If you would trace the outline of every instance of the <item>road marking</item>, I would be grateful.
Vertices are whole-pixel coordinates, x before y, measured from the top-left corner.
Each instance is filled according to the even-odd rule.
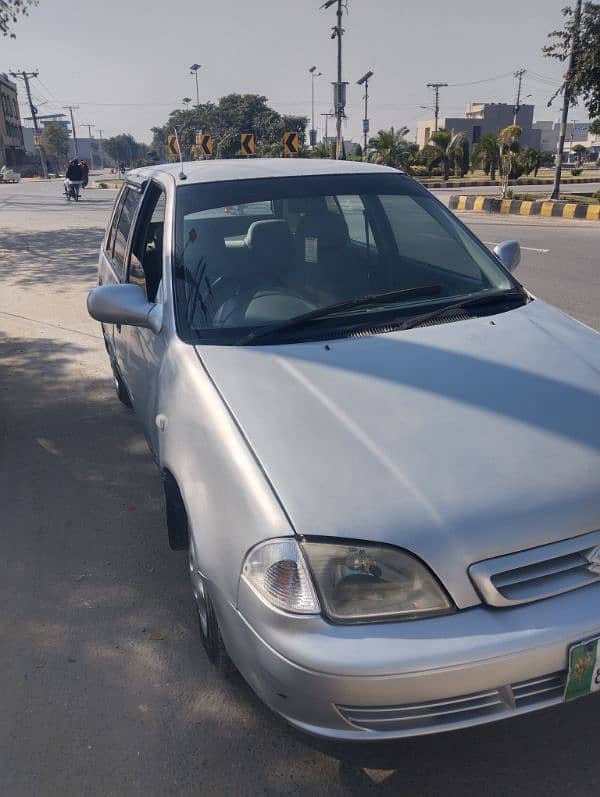
[[[534,248],[522,246],[521,247],[522,250],[545,254],[551,251],[548,249]],[[484,241],[482,242],[488,246],[498,246],[499,244],[494,242]]]

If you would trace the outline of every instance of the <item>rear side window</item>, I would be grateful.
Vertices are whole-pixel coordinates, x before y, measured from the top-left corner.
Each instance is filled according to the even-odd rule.
[[[121,210],[116,228],[113,253],[113,264],[118,274],[122,276],[124,273],[125,260],[129,235],[134,218],[141,200],[141,194],[134,189],[128,188],[125,192],[123,197]]]
[[[116,230],[126,190],[124,188],[120,193],[117,199],[113,213],[110,228],[108,232],[106,243],[106,253],[112,258]]]

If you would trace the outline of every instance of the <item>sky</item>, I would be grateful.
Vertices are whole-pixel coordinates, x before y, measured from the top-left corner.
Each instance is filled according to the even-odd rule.
[[[279,112],[311,115],[311,82],[308,70],[314,64],[324,75],[316,80],[316,116],[321,136],[324,118],[319,115],[331,110],[332,86],[336,68],[336,43],[330,39],[330,29],[335,23],[334,9],[318,10],[322,0],[212,0],[179,0],[165,4],[150,0],[40,0],[39,6],[15,26],[16,40],[0,39],[0,71],[39,69],[39,78],[31,82],[39,113],[60,112],[63,105],[77,103],[76,124],[94,124],[106,137],[128,131],[141,141],[151,141],[150,127],[166,122],[170,110],[182,107],[183,96],[195,97],[195,84],[188,65],[202,63],[199,78],[201,103],[231,92],[264,94]],[[370,84],[371,133],[383,128],[407,126],[415,138],[417,120],[432,115],[419,107],[434,104],[427,82],[444,81],[451,85],[441,91],[441,115],[462,115],[468,102],[515,102],[515,70],[527,68],[522,91],[536,107],[535,119],[558,119],[559,101],[549,110],[545,104],[561,81],[562,65],[540,55],[548,32],[561,25],[563,0],[465,0],[417,2],[405,0],[347,0],[349,13],[344,18],[344,79],[349,82],[345,137],[359,140],[362,128],[362,90],[355,82],[371,68],[375,73]],[[572,115],[576,120],[586,120],[584,108],[576,108]],[[30,115],[20,88],[22,116]]]

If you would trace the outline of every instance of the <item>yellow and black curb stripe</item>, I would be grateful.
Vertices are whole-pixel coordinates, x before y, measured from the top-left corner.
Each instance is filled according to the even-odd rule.
[[[422,183],[427,189],[444,188],[477,187],[492,187],[501,185],[499,181],[482,180],[472,181],[440,181],[430,182],[428,178],[420,178],[416,177],[417,181]],[[510,180],[508,184],[512,186],[527,185],[553,185],[553,178],[520,178],[517,180]],[[560,184],[600,183],[600,177],[584,178],[585,177],[567,178],[562,177]]]
[[[458,211],[475,211],[526,216],[556,217],[568,219],[579,219],[593,221],[600,221],[600,204],[572,203],[567,202],[514,200],[480,196],[452,195],[449,204],[450,209]]]

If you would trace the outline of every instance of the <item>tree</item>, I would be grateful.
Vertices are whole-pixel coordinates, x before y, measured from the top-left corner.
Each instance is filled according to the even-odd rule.
[[[448,153],[453,165],[455,176],[462,178],[468,172],[470,163],[469,142],[467,135],[464,133],[459,133],[452,138]]]
[[[591,118],[600,116],[600,34],[600,4],[596,2],[584,2],[582,9],[579,31],[575,30],[575,11],[570,5],[563,9],[565,24],[562,29],[551,32],[548,36],[551,42],[542,49],[546,57],[557,59],[561,62],[566,62],[569,58],[571,46],[574,36],[577,43],[575,67],[572,75],[566,75],[565,80],[570,82],[573,105],[582,100]]]
[[[103,150],[113,161],[118,162],[122,161],[131,165],[134,161],[144,158],[148,149],[146,145],[136,141],[134,137],[130,134],[123,133],[107,139],[103,143]]]
[[[271,154],[281,152],[284,132],[299,132],[300,144],[304,143],[306,126],[308,121],[306,117],[282,115],[268,106],[266,96],[250,94],[231,94],[223,97],[216,103],[207,103],[188,111],[178,110],[171,112],[168,121],[160,127],[153,128],[154,137],[153,148],[159,151],[164,145],[168,136],[176,128],[184,158],[190,158],[197,130],[212,134],[214,141],[213,155],[218,158],[228,158],[241,157],[241,133],[254,133],[258,154]]]
[[[450,148],[453,138],[450,132],[442,128],[430,135],[429,143],[435,152],[436,158],[429,164],[432,166],[439,163],[442,167],[442,175],[444,180],[448,180],[450,175]]]
[[[65,126],[57,123],[49,123],[44,126],[42,133],[42,145],[47,154],[56,160],[59,168],[63,165],[67,158],[69,150],[69,136]]]
[[[396,130],[393,127],[388,130],[382,130],[378,131],[377,135],[369,140],[369,159],[375,163],[396,168],[407,168],[409,165],[410,153],[410,144],[406,139],[409,130],[406,126]]]
[[[498,139],[500,154],[500,168],[502,192],[502,198],[506,198],[508,191],[509,182],[513,168],[516,162],[516,157],[520,150],[519,139],[522,133],[522,129],[517,125],[509,125],[500,132]]]
[[[5,37],[15,38],[15,34],[12,31],[12,26],[18,22],[18,16],[27,15],[30,7],[38,5],[38,0],[0,0],[0,33]]]
[[[529,175],[533,172],[536,177],[542,162],[542,153],[535,149],[528,147],[523,147],[518,154],[513,165],[513,175],[514,177],[515,163],[518,167],[522,174]]]
[[[600,117],[599,117],[595,119],[590,123],[589,131],[592,135],[596,136],[600,136]]]
[[[587,149],[584,145],[580,144],[576,144],[571,150],[576,156],[576,161],[578,166],[581,166],[583,162],[584,156],[587,155]]]
[[[480,138],[473,150],[472,162],[475,167],[480,167],[489,177],[493,182],[496,178],[496,172],[499,166],[499,162],[500,154],[497,134],[489,133]]]

